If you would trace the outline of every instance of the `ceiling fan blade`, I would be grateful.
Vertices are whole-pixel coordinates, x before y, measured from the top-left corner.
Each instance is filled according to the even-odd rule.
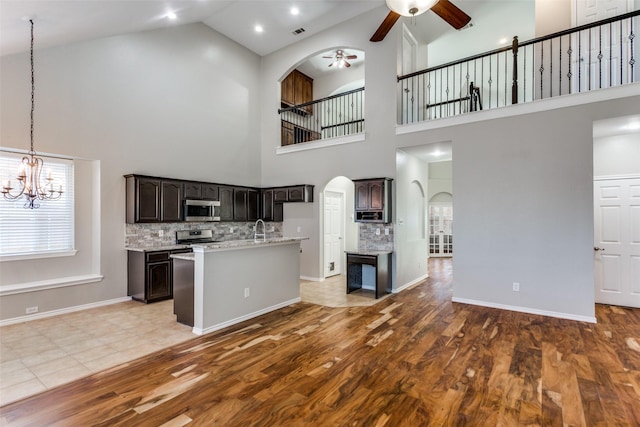
[[[440,0],[430,9],[453,27],[458,30],[466,26],[471,21],[471,17],[448,0]]]
[[[333,56],[324,56],[321,58],[325,58],[332,59],[335,57]]]
[[[329,64],[328,67],[330,67],[334,66],[335,63],[333,62]]]
[[[351,66],[351,64],[349,62],[345,61],[344,62],[344,67],[347,68]]]
[[[349,55],[344,58],[348,59],[352,59],[350,60],[357,59],[357,55]]]
[[[373,42],[377,42],[382,41],[393,26],[400,17],[400,15],[392,11],[390,11],[371,38],[370,41]]]

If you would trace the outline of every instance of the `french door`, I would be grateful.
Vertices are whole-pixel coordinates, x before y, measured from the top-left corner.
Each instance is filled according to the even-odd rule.
[[[451,257],[453,254],[453,238],[452,234],[453,210],[451,203],[431,203],[429,207],[429,257]]]

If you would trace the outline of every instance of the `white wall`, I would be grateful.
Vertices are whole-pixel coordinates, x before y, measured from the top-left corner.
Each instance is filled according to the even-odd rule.
[[[435,195],[439,193],[446,193],[453,194],[452,181],[453,170],[452,172],[453,161],[443,161],[441,162],[433,162],[429,163],[428,199],[429,201]]]
[[[394,219],[395,227],[395,257],[396,275],[393,289],[397,289],[427,275],[428,243],[428,230],[427,226],[428,186],[429,164],[399,149],[396,154],[397,170],[395,182],[395,215]]]
[[[349,179],[343,176],[332,179],[328,184],[323,191],[332,191],[342,193],[344,194],[345,214],[345,225],[344,236],[345,250],[350,251],[358,250],[358,225],[354,220],[354,199],[355,187],[353,182]],[[323,208],[320,212],[324,212]]]
[[[35,138],[37,151],[99,161],[100,207],[93,217],[99,220],[99,243],[94,242],[94,234],[83,223],[85,218],[91,218],[91,197],[89,191],[77,191],[78,221],[76,235],[79,254],[58,267],[55,261],[37,261],[1,264],[0,284],[39,280],[55,275],[74,275],[94,269],[105,277],[102,282],[0,298],[1,319],[25,315],[25,306],[39,306],[41,312],[126,297],[126,253],[124,249],[125,193],[123,174],[135,173],[248,185],[260,185],[261,175],[259,134],[260,98],[260,57],[201,24],[191,24],[167,29],[118,36],[36,51],[36,93]],[[1,146],[10,148],[27,149],[29,98],[29,59],[26,53],[0,57]],[[99,267],[90,267],[96,255],[100,257]],[[34,271],[20,277],[17,269]],[[92,256],[85,256],[92,246]]]
[[[634,133],[596,138],[593,140],[594,152],[594,176],[629,175],[640,175],[640,132]]]

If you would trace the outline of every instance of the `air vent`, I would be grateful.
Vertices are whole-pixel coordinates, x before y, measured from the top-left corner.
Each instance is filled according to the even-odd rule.
[[[292,32],[293,35],[298,35],[306,31],[305,30],[305,29],[301,27],[302,28],[299,28],[293,31]]]

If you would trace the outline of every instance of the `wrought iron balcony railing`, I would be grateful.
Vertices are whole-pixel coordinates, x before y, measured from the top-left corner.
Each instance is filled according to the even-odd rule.
[[[509,46],[398,77],[399,123],[405,124],[458,115],[482,109],[492,109],[514,104],[628,84],[640,81],[640,67],[635,66],[636,54],[635,32],[639,22],[640,10],[548,35],[520,43],[516,35]]]
[[[277,110],[281,117],[282,133],[281,145],[283,146],[323,139],[339,137],[364,132],[364,87],[312,101]]]

